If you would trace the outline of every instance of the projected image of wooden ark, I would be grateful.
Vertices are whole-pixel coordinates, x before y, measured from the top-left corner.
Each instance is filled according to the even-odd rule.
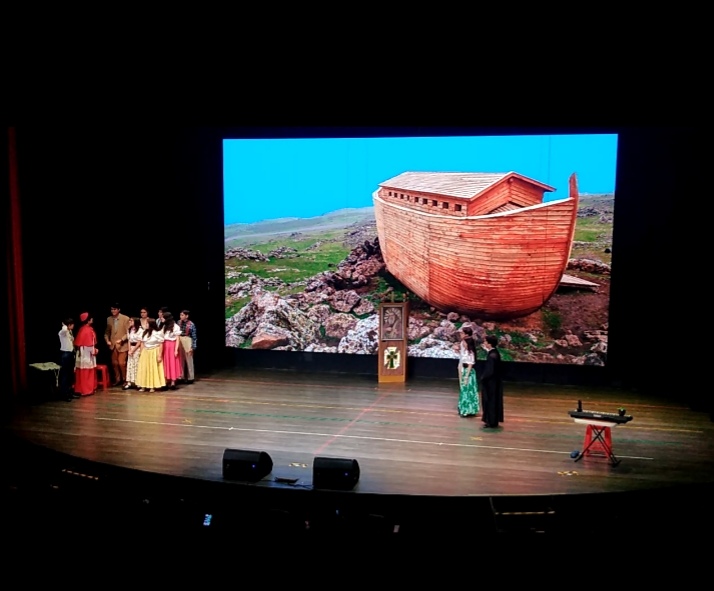
[[[380,246],[388,271],[423,300],[442,311],[455,311],[481,319],[509,319],[530,314],[542,307],[556,290],[566,268],[574,235],[578,202],[577,178],[574,173],[569,179],[569,197],[543,203],[543,195],[555,188],[516,173],[405,172],[380,184],[373,197]]]

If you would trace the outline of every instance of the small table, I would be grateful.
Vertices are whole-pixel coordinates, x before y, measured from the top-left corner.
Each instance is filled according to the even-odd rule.
[[[50,385],[51,392],[53,392],[59,388],[59,372],[61,368],[57,363],[51,362],[45,362],[43,363],[33,363],[28,365],[34,368],[44,372],[54,372],[54,388]]]

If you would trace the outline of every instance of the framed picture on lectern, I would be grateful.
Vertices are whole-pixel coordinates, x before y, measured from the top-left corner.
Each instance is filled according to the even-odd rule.
[[[404,334],[403,330],[404,324],[404,308],[402,304],[389,305],[383,303],[381,313],[381,326],[382,330],[381,335],[381,340],[398,340],[400,341],[404,339]]]

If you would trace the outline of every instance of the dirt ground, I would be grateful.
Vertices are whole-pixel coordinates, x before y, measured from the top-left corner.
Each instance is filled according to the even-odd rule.
[[[528,332],[534,330],[538,330],[549,336],[559,338],[568,331],[579,336],[585,331],[602,330],[607,330],[609,308],[610,276],[596,276],[568,271],[569,273],[600,285],[597,291],[560,287],[546,304],[542,310],[524,317],[505,322],[499,322],[498,326],[503,330],[516,330],[520,332]],[[544,311],[560,318],[560,328],[554,329],[547,325],[545,319]]]

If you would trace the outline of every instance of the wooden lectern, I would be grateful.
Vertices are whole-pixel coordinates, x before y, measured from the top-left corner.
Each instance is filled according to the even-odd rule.
[[[379,340],[378,363],[378,382],[405,382],[406,378],[408,346],[408,316],[409,312],[408,301],[400,302],[381,303],[379,310]]]

